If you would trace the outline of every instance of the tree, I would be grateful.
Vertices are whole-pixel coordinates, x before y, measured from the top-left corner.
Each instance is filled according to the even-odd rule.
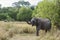
[[[7,19],[7,15],[3,13],[1,14],[0,15],[0,20],[4,20]]]
[[[2,5],[0,3],[0,9]]]
[[[19,10],[17,9],[19,8],[11,7],[5,7],[0,9],[0,14],[6,15],[6,13],[9,17],[7,18],[10,18],[12,21],[12,19],[16,20],[16,16]]]
[[[22,21],[27,21],[31,19],[32,11],[30,8],[25,7],[21,7],[18,14],[17,15],[17,20]]]
[[[60,24],[60,18],[58,17],[60,17],[59,13],[60,15],[59,9],[60,11],[60,5],[59,7],[60,3],[59,5],[60,1],[54,0],[44,0],[41,2],[39,2],[34,11],[32,16],[35,17],[36,17],[48,18],[53,22],[51,23],[59,22]],[[57,3],[59,4],[56,4]]]
[[[29,6],[31,4],[27,1],[21,0],[23,1],[14,2],[12,5],[19,8],[19,7],[24,6]]]
[[[14,7],[8,7],[8,13],[9,17],[10,17],[15,20],[17,20],[16,18],[17,16],[18,11],[19,12],[18,8],[14,8],[16,7],[12,8]]]
[[[34,6],[30,6],[31,9],[34,10],[36,6],[32,5]]]

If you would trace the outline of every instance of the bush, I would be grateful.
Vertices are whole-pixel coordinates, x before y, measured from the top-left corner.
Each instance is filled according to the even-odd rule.
[[[4,20],[8,18],[7,17],[5,14],[0,14],[0,20]]]

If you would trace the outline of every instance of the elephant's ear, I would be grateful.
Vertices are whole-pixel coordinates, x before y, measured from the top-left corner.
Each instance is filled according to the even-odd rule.
[[[36,20],[36,24],[38,27],[39,24],[39,20],[37,18]]]
[[[36,20],[36,24],[37,26],[40,25],[41,27],[41,19],[37,18]]]

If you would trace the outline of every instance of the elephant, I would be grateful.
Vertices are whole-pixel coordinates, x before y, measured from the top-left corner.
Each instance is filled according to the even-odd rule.
[[[32,18],[31,20],[26,23],[33,25],[31,26],[36,26],[36,36],[39,36],[39,30],[45,30],[45,32],[52,30],[51,29],[51,20],[47,18]]]

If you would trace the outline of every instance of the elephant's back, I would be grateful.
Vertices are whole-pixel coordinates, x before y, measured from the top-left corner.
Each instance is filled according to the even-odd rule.
[[[46,18],[44,18],[46,19],[42,18],[37,19],[42,22],[50,22],[50,20]]]

